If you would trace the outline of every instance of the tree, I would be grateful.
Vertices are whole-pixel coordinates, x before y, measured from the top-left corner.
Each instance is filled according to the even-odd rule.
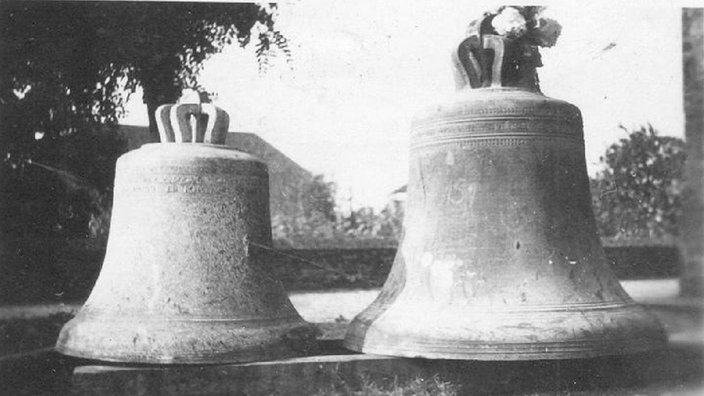
[[[22,117],[15,111],[3,111],[5,116],[24,119],[31,114],[35,126],[52,135],[81,126],[84,121],[116,122],[127,97],[121,91],[133,92],[138,85],[142,86],[150,117],[150,129],[157,138],[153,113],[158,105],[176,102],[183,88],[198,88],[197,76],[205,59],[236,40],[242,47],[249,44],[253,30],[258,33],[257,54],[263,65],[273,45],[289,54],[285,37],[274,28],[275,6],[261,6],[250,3],[112,2],[2,2],[0,12],[2,31],[0,51],[0,96],[3,105],[19,105],[25,112]],[[23,137],[30,140],[34,130],[23,130]]]
[[[325,180],[324,175],[316,175],[300,186],[298,202],[301,204],[295,216],[277,216],[272,219],[272,230],[274,239],[285,245],[292,246],[306,246],[310,247],[313,241],[323,239],[327,240],[336,238],[336,224],[337,218],[335,197],[336,183]]]
[[[336,218],[336,207],[335,196],[337,188],[336,184],[333,182],[326,181],[323,175],[315,175],[310,182],[303,186],[301,193],[301,200],[304,217],[311,219],[319,219],[322,221],[335,222]]]
[[[105,126],[114,126],[123,112],[123,106],[132,92],[141,84],[150,118],[150,131],[154,142],[158,137],[153,112],[160,104],[176,102],[183,88],[198,88],[197,77],[204,60],[230,43],[246,46],[254,33],[258,39],[256,53],[264,66],[268,54],[276,48],[289,53],[285,37],[274,28],[276,6],[262,6],[249,3],[114,2],[20,2],[0,1],[0,154],[4,160],[0,167],[2,203],[17,201],[17,195],[43,177],[36,174],[53,168],[70,175],[103,192],[111,186],[115,159],[122,151],[114,129]],[[43,170],[31,164],[45,164]],[[3,207],[4,211],[12,212],[13,208]]]
[[[403,206],[398,200],[391,203],[378,214],[372,207],[363,207],[346,211],[341,209],[336,203],[335,196],[337,188],[336,183],[328,181],[321,175],[316,175],[309,182],[302,186],[300,199],[301,205],[300,215],[288,217],[279,216],[272,219],[272,229],[274,238],[278,244],[290,247],[309,247],[329,244],[331,240],[339,246],[357,246],[360,239],[368,242],[372,240],[397,241],[401,233],[403,213]]]
[[[602,237],[629,238],[648,238],[673,236],[677,235],[677,220],[681,212],[683,167],[685,159],[684,142],[679,138],[658,136],[657,131],[649,125],[630,132],[623,126],[619,127],[628,133],[628,137],[610,146],[600,160],[604,167],[591,182],[595,214],[598,227]]]

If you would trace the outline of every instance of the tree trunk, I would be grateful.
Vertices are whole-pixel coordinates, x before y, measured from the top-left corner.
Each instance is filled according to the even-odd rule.
[[[149,123],[150,142],[159,142],[160,140],[156,122],[155,112],[160,105],[165,104],[175,104],[181,95],[182,86],[177,76],[179,68],[178,64],[179,60],[175,57],[169,61],[163,61],[157,65],[152,64],[144,68],[140,79],[143,90],[143,101],[147,107]]]
[[[147,107],[149,123],[149,142],[154,143],[160,141],[159,133],[157,127],[155,113],[156,110],[160,104],[154,101],[146,102]]]

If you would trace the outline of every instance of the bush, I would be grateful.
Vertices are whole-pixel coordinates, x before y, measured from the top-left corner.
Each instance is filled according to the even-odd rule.
[[[45,137],[34,142],[31,149],[22,154],[9,151],[0,167],[0,190],[3,200],[0,212],[2,231],[16,235],[28,236],[33,235],[76,237],[82,236],[106,236],[109,221],[116,159],[125,151],[125,142],[111,127],[73,133],[54,138]]]
[[[408,395],[437,396],[454,396],[459,394],[459,387],[449,382],[441,380],[439,376],[435,375],[429,379],[419,378],[400,380],[396,377],[389,381],[385,381],[381,383],[376,382],[365,376],[361,376],[354,379],[355,384],[346,383],[343,378],[338,379],[338,383],[320,391],[315,395],[354,396],[370,395],[377,396],[404,396]]]
[[[345,213],[336,203],[334,197],[336,189],[335,183],[326,181],[322,175],[317,175],[306,185],[301,190],[301,206],[300,215],[276,216],[272,219],[272,235],[278,246],[291,248],[340,247],[344,248],[355,247],[384,246],[395,246],[401,234],[403,213],[403,205],[398,202],[393,202],[377,214],[372,207],[364,207]]]
[[[600,161],[604,167],[591,182],[593,204],[597,226],[602,237],[618,239],[633,239],[643,238],[668,239],[678,235],[677,220],[681,213],[685,153],[684,142],[679,138],[658,136],[657,131],[649,124],[629,133],[627,137],[610,146]],[[628,133],[624,126],[619,127]]]

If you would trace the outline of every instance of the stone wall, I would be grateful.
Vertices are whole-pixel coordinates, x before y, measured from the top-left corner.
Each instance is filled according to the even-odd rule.
[[[319,290],[337,288],[373,288],[382,286],[390,270],[397,249],[391,248],[375,248],[377,249],[313,250],[283,250],[273,254],[270,261],[273,267],[273,271],[288,290]],[[673,278],[678,276],[680,257],[678,249],[674,246],[606,246],[604,251],[618,279],[642,279]]]
[[[57,302],[79,302],[86,299],[99,273],[104,254],[102,249],[82,249],[61,240],[40,245],[15,243],[11,248],[0,255],[3,265],[0,281],[0,304],[15,304]],[[266,262],[273,276],[281,280],[286,290],[319,290],[360,288],[364,289],[381,287],[387,276],[396,252],[396,248],[370,248],[366,249],[318,249],[302,250],[286,249],[271,251],[267,254]],[[617,276],[622,279],[672,278],[678,276],[680,259],[677,248],[673,246],[626,246],[610,247],[606,246],[604,250]]]

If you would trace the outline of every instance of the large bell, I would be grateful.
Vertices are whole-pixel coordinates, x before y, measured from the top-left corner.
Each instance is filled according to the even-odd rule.
[[[315,335],[313,327],[304,322],[290,302],[280,282],[270,278],[263,250],[271,246],[267,167],[250,155],[224,147],[229,120],[227,114],[211,105],[164,105],[156,111],[162,143],[150,144],[122,156],[117,162],[112,223],[103,267],[89,298],[76,316],[62,328],[56,347],[59,352],[78,357],[123,362],[154,363],[217,363],[274,359],[301,354]],[[192,131],[190,120],[195,117],[198,121]]]
[[[344,346],[359,352],[397,356],[454,359],[517,360],[582,358],[644,351],[662,346],[665,334],[655,318],[626,294],[610,269],[601,246],[593,216],[585,158],[580,109],[568,103],[543,96],[537,89],[537,80],[521,77],[515,87],[502,87],[504,39],[482,34],[462,43],[456,57],[459,89],[452,101],[429,109],[414,120],[411,135],[410,170],[404,235],[389,276],[378,298],[351,322]],[[482,69],[483,58],[489,57],[491,69]]]

